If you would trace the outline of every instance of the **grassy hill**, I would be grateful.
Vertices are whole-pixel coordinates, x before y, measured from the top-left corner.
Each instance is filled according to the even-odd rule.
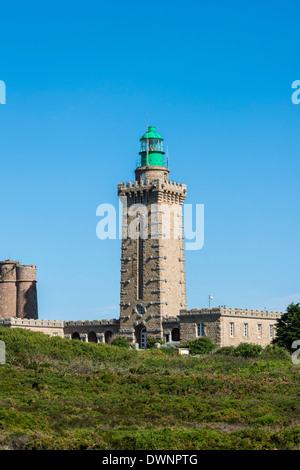
[[[255,358],[246,358],[232,355],[212,354],[195,357],[183,357],[167,354],[157,350],[136,351],[118,347],[99,344],[89,344],[45,335],[20,329],[9,329],[1,327],[0,339],[6,343],[7,363],[0,366],[0,449],[125,449],[129,450],[264,449],[300,449],[300,393],[299,376],[300,366],[294,365],[289,357],[267,352]]]

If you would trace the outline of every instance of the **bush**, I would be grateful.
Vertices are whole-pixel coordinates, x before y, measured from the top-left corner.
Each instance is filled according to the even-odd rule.
[[[119,336],[113,340],[111,344],[114,346],[129,348],[130,347],[130,343],[123,337]]]
[[[249,343],[241,343],[235,348],[234,355],[244,357],[258,357],[262,352],[263,348],[259,345],[257,345]]]
[[[271,345],[266,346],[262,352],[261,356],[267,358],[290,359],[290,358],[289,354],[285,348],[279,347],[279,346],[275,344],[271,344]]]
[[[226,355],[234,355],[235,353],[235,347],[233,346],[225,346],[216,350],[215,354]]]
[[[171,349],[176,349],[180,346],[180,342],[174,341],[170,341],[164,344],[165,349],[166,348]]]
[[[255,357],[259,356],[263,358],[270,359],[274,358],[275,359],[289,359],[289,355],[286,349],[280,347],[276,345],[269,345],[264,348],[260,347],[262,346],[246,343],[241,343],[238,347],[230,346],[225,346],[220,348],[215,351],[215,354],[230,356]]]
[[[168,355],[176,355],[178,354],[177,349],[177,347],[172,347],[165,345],[163,345],[159,350],[165,354]]]
[[[154,348],[154,345],[155,343],[164,344],[164,340],[155,338],[156,337],[147,337],[147,348]]]
[[[214,350],[216,346],[215,345],[210,338],[206,337],[202,337],[195,340],[188,341],[181,347],[185,347],[189,348],[190,354],[194,355],[201,354],[207,354]]]
[[[98,343],[89,343],[57,337],[52,337],[40,332],[35,332],[19,328],[12,328],[0,327],[0,340],[4,341],[6,348],[7,360],[8,362],[16,358],[20,361],[26,362],[34,360],[38,357],[44,357],[61,360],[85,359],[97,361],[118,361],[125,360],[136,355],[136,351],[118,348],[110,345]]]

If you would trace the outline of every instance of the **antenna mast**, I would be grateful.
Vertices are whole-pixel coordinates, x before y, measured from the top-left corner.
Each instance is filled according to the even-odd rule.
[[[148,166],[149,149],[149,145],[148,130],[149,127],[148,122],[148,111],[147,113],[147,147],[146,166]]]

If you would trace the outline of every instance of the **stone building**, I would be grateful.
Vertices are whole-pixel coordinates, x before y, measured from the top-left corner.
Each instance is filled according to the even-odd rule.
[[[0,318],[14,317],[19,318],[38,318],[38,313],[36,279],[36,266],[32,265],[22,265],[18,262],[10,260],[0,262]]]
[[[187,195],[187,185],[169,180],[168,160],[163,149],[163,139],[157,132],[155,127],[151,126],[140,140],[141,144],[140,158],[135,171],[135,180],[131,182],[123,182],[118,185],[118,194],[123,205],[122,230],[120,296],[120,314],[119,319],[83,321],[57,321],[38,320],[36,288],[36,266],[23,266],[19,263],[9,260],[0,263],[0,325],[13,328],[26,328],[52,335],[89,342],[110,344],[115,337],[122,336],[136,347],[145,348],[149,337],[168,342],[182,342],[204,336],[210,337],[218,346],[235,346],[242,342],[247,342],[267,346],[274,336],[274,325],[282,313],[221,307],[209,309],[187,309],[182,206]]]

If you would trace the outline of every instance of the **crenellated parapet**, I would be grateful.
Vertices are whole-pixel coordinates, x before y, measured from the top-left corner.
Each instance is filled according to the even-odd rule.
[[[261,310],[254,310],[233,308],[221,307],[197,309],[196,308],[192,309],[182,309],[180,312],[179,317],[185,316],[200,315],[217,315],[237,317],[261,318],[265,318],[276,319],[282,317],[282,312],[271,311]]]
[[[119,319],[103,319],[101,320],[85,320],[69,321],[65,321],[64,323],[66,327],[71,326],[96,326],[119,325],[120,322]]]
[[[45,333],[51,336],[57,336],[64,337],[64,321],[48,320],[31,319],[10,317],[11,318],[0,318],[0,326],[12,328],[24,328],[32,331]]]
[[[132,182],[125,182],[118,184],[118,193],[119,197],[127,197],[128,205],[136,203],[143,203],[145,204],[159,202],[169,202],[183,204],[187,194],[187,185],[161,178],[147,179],[143,180],[141,177],[139,180]],[[143,174],[147,175],[150,170],[145,169]]]

